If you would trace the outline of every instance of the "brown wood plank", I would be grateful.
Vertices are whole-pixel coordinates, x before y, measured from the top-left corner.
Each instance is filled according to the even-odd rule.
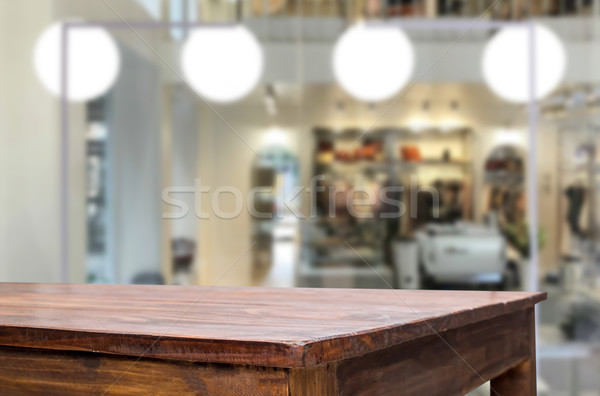
[[[484,382],[492,378],[493,395],[535,395],[535,367],[530,364],[535,358],[533,310],[529,309],[440,333],[444,341],[437,336],[429,336],[348,360],[307,368],[285,369],[187,362],[127,357],[86,352],[69,352],[7,347],[0,347],[0,393],[15,395],[41,394],[52,395],[72,394],[76,395],[101,394],[111,387],[108,395],[165,394],[236,395],[284,395],[288,396],[379,395],[386,394],[419,395],[429,394],[462,395]]]
[[[492,388],[500,395],[529,396],[533,396],[537,395],[536,366],[536,359],[535,332],[530,332],[530,357],[523,362],[505,372],[491,381]],[[535,315],[532,314],[529,319],[531,328],[535,328]]]
[[[124,355],[273,367],[309,367],[362,355],[432,334],[529,308],[545,298],[545,293],[485,292],[331,289],[289,289],[108,285],[5,284],[0,284],[0,345],[63,350],[88,351]]]
[[[525,396],[533,396],[537,395],[536,388],[536,384],[535,359],[528,359],[515,367],[509,370],[498,377],[492,379],[491,384],[492,388],[496,391],[498,395]]]
[[[337,363],[331,363],[319,366],[307,368],[295,368],[289,369],[289,396],[333,396],[337,394],[337,390],[336,371]]]
[[[437,336],[430,336],[338,363],[336,375],[337,395],[359,395],[363,396],[397,394],[408,395],[464,395],[490,379],[497,377],[506,370],[532,358],[531,336],[535,333],[532,325],[533,309],[528,309],[457,329],[449,330],[440,334],[443,340]],[[523,392],[503,392],[494,388],[491,395],[531,395]]]
[[[288,373],[283,369],[171,361],[141,358],[138,362],[135,358],[84,352],[67,352],[4,347],[0,347],[0,394],[17,396],[37,394],[42,395],[102,395],[105,391],[107,395],[208,395],[231,396],[247,395],[258,396],[288,396]]]

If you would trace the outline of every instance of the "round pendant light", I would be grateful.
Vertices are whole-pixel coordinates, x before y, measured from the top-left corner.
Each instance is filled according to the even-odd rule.
[[[104,28],[78,26],[69,28],[67,34],[67,46],[66,50],[67,58],[67,100],[72,101],[83,101],[96,98],[107,92],[115,82],[120,70],[120,53],[114,40]],[[61,96],[61,74],[63,42],[63,23],[59,22],[52,25],[45,30],[38,39],[34,51],[34,68],[41,83],[54,95]]]
[[[561,82],[565,73],[567,60],[564,45],[552,31],[544,26],[535,23],[533,30],[533,52],[531,48],[531,29],[526,26],[507,27],[498,32],[487,44],[483,54],[482,63],[482,69],[485,81],[494,93],[508,101],[520,103],[524,103],[530,100],[530,61],[534,52],[535,78],[534,84],[535,88],[534,99],[541,99],[554,90]]]
[[[186,80],[197,93],[208,100],[216,102],[231,102],[240,99],[248,94],[257,84],[262,74],[264,60],[261,46],[253,34],[244,26],[239,25],[232,27],[199,27],[190,36],[184,45],[181,58],[182,68]]]
[[[348,94],[362,101],[375,102],[391,98],[403,88],[411,76],[414,65],[414,51],[410,40],[400,28],[392,26],[369,26],[362,23],[355,25],[344,32],[335,45],[333,56],[333,71],[338,82]]]

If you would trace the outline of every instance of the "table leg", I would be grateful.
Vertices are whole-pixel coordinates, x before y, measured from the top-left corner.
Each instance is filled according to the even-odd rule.
[[[491,396],[502,396],[506,395],[517,396],[536,396],[536,383],[535,360],[528,359],[517,366],[507,371],[501,375],[491,380]]]
[[[535,332],[535,313],[532,308],[528,313],[529,317],[529,347],[530,351],[529,358],[495,378],[491,380],[491,396],[503,396],[507,395],[514,396],[537,396],[536,357]]]

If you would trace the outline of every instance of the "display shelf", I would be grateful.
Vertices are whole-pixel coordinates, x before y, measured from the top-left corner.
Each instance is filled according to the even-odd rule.
[[[412,139],[427,138],[436,137],[434,138],[447,137],[460,137],[471,136],[472,130],[467,127],[445,128],[429,127],[416,130],[411,128],[383,127],[370,130],[369,128],[345,128],[337,130],[325,127],[318,127],[314,129],[315,138],[325,138],[335,140],[349,140],[379,139],[386,136],[392,136]]]
[[[415,167],[420,166],[454,166],[463,167],[472,165],[472,161],[460,160],[453,160],[447,161],[439,159],[425,159],[420,161],[410,161],[398,160],[397,162],[402,165]]]
[[[426,159],[419,161],[407,161],[399,159],[391,159],[393,160],[377,161],[360,160],[356,161],[342,161],[336,160],[326,164],[318,164],[319,168],[343,171],[371,170],[376,171],[389,171],[390,167],[395,168],[414,169],[420,167],[470,167],[473,162],[466,160],[455,160],[447,161],[439,159]]]
[[[494,184],[499,185],[497,184],[506,185],[513,185],[522,184],[524,181],[524,175],[516,173],[501,171],[496,171],[492,172],[488,171],[484,175],[486,183]]]
[[[444,181],[472,185],[473,171],[472,153],[473,134],[470,128],[458,128],[450,130],[430,128],[416,132],[407,128],[380,128],[366,133],[362,128],[348,128],[337,131],[325,128],[315,128],[314,135],[316,149],[313,160],[313,176],[324,176],[323,186],[343,185],[347,188],[365,187],[369,191],[377,191],[384,186],[412,186],[414,173],[420,175],[419,185],[433,185],[439,181],[430,179],[432,173],[439,173]],[[298,270],[299,285],[317,286],[320,278],[327,285],[335,281],[334,276],[350,279],[373,280],[379,276],[369,267],[380,268],[389,279],[389,284],[394,285],[389,252],[389,242],[404,229],[414,227],[407,218],[394,221],[372,217],[369,221],[353,219],[340,207],[342,219],[333,219],[324,217],[332,208],[322,207],[323,216],[310,223],[311,230],[302,234],[302,255],[303,267]],[[408,208],[408,193],[404,192],[397,197]],[[446,186],[440,188],[453,189],[472,195],[472,190]],[[463,219],[471,218],[472,212],[464,212]],[[368,246],[370,250],[358,251],[362,246]],[[353,250],[346,246],[346,241],[350,241]],[[323,192],[323,199],[329,199],[328,195]],[[375,204],[372,210],[377,211]]]
[[[584,115],[574,123],[564,119],[559,125],[557,141],[559,154],[557,164],[557,184],[560,191],[583,191],[585,210],[581,209],[577,210],[567,198],[557,199],[558,212],[560,220],[568,217],[571,208],[576,213],[582,232],[576,233],[571,231],[561,223],[558,231],[559,239],[556,249],[556,253],[559,257],[567,255],[574,256],[580,255],[578,246],[586,245],[591,249],[584,254],[588,257],[588,261],[600,264],[598,260],[600,250],[595,243],[600,232],[600,223],[597,209],[600,196],[600,188],[599,178],[600,174],[599,149],[600,126],[595,125],[592,117]]]

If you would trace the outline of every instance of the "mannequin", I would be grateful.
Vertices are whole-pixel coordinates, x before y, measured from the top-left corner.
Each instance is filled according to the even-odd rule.
[[[583,181],[579,179],[565,190],[565,194],[568,200],[568,207],[566,220],[569,226],[570,231],[576,236],[581,237],[582,235],[582,231],[580,225],[580,217],[585,201],[586,189]]]

